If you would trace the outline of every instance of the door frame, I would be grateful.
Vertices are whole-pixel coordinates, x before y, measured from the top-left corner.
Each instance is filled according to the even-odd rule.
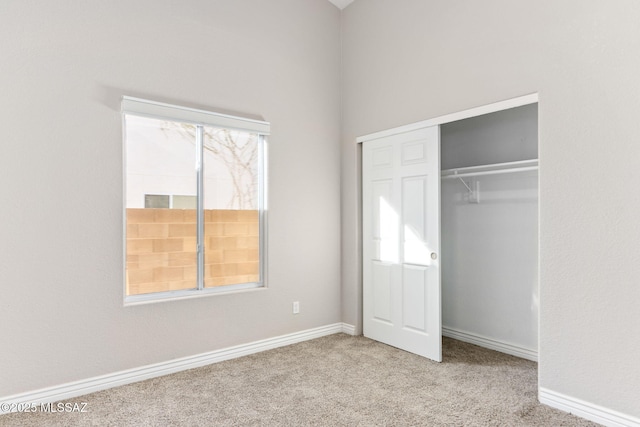
[[[440,116],[434,118],[397,127],[380,131],[355,138],[358,144],[380,138],[433,126],[446,124],[452,122],[484,115],[496,112],[532,104],[539,103],[539,97],[537,92],[530,94],[472,108]]]
[[[359,182],[358,207],[359,229],[361,229],[363,217],[362,194],[362,143],[397,134],[434,126],[438,126],[457,121],[506,110],[527,105],[539,103],[539,96],[537,92],[500,101],[448,114],[417,122],[357,137],[356,142],[358,146],[359,163],[358,184]],[[360,294],[359,307],[359,332],[362,333],[363,317],[363,302],[362,298],[363,290],[363,235],[359,230],[358,249],[359,293]],[[538,211],[538,296],[540,292],[540,237],[541,233],[540,224],[540,215]],[[538,322],[537,355],[539,361],[541,357],[540,353],[541,317],[540,309],[538,310]],[[538,178],[538,188],[540,188],[540,165],[539,161]],[[538,159],[540,147],[540,135],[538,131]],[[538,190],[538,210],[540,209],[540,190]],[[538,117],[538,129],[540,129],[540,121]]]

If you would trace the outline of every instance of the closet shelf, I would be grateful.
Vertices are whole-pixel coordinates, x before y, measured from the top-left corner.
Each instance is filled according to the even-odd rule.
[[[441,179],[450,179],[476,176],[513,173],[538,170],[538,159],[527,160],[501,163],[467,167],[449,169],[441,171]]]

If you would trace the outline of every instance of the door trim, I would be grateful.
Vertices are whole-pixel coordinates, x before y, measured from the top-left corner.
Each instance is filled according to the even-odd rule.
[[[472,108],[465,110],[440,116],[430,119],[385,130],[358,137],[355,142],[360,143],[411,131],[434,126],[483,115],[531,104],[538,103],[538,92],[514,98]]]

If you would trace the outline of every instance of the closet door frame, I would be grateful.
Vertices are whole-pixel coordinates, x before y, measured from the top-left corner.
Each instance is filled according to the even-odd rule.
[[[360,145],[358,153],[362,153],[362,143],[368,141],[389,137],[430,127],[438,126],[457,121],[493,113],[531,104],[539,103],[539,98],[538,93],[530,94],[493,103],[465,110],[398,127],[377,132],[359,137],[355,141]],[[363,285],[363,235],[361,231],[360,236],[360,244],[358,257],[360,280],[360,290],[362,293]],[[360,227],[362,226],[362,188],[359,188],[359,192],[358,202],[361,214],[358,219]],[[539,352],[540,332],[540,325],[538,325],[538,359],[540,356]],[[362,168],[360,171],[360,181],[362,184]],[[360,300],[360,311],[362,314],[362,300]],[[542,317],[538,315],[538,323]],[[360,321],[362,326],[363,319],[361,317]],[[540,172],[537,179],[540,180]],[[440,209],[440,205],[436,208]]]
[[[461,120],[475,117],[506,110],[522,106],[538,103],[538,93],[534,93],[473,108],[453,113],[414,123],[361,136],[355,140],[359,144],[368,141],[429,127],[442,125]]]

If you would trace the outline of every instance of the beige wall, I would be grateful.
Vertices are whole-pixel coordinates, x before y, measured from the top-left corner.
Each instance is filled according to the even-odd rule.
[[[0,317],[3,332],[0,356],[1,397],[330,324],[340,321],[339,196],[339,73],[340,49],[339,10],[325,0],[167,0],[60,1],[4,0],[0,2],[0,94],[1,188],[0,239],[2,243]],[[119,103],[123,95],[257,117],[271,122],[268,223],[268,289],[123,308],[123,250],[122,129]],[[300,301],[301,314],[292,316],[291,301]]]
[[[639,278],[640,274],[640,196],[640,119],[640,3],[632,0],[585,0],[543,1],[357,0],[343,11],[343,119],[342,178],[343,322],[361,324],[361,299],[359,275],[358,155],[354,138],[358,136],[537,91],[539,95],[540,217],[540,387],[634,416],[640,416],[640,344]]]

